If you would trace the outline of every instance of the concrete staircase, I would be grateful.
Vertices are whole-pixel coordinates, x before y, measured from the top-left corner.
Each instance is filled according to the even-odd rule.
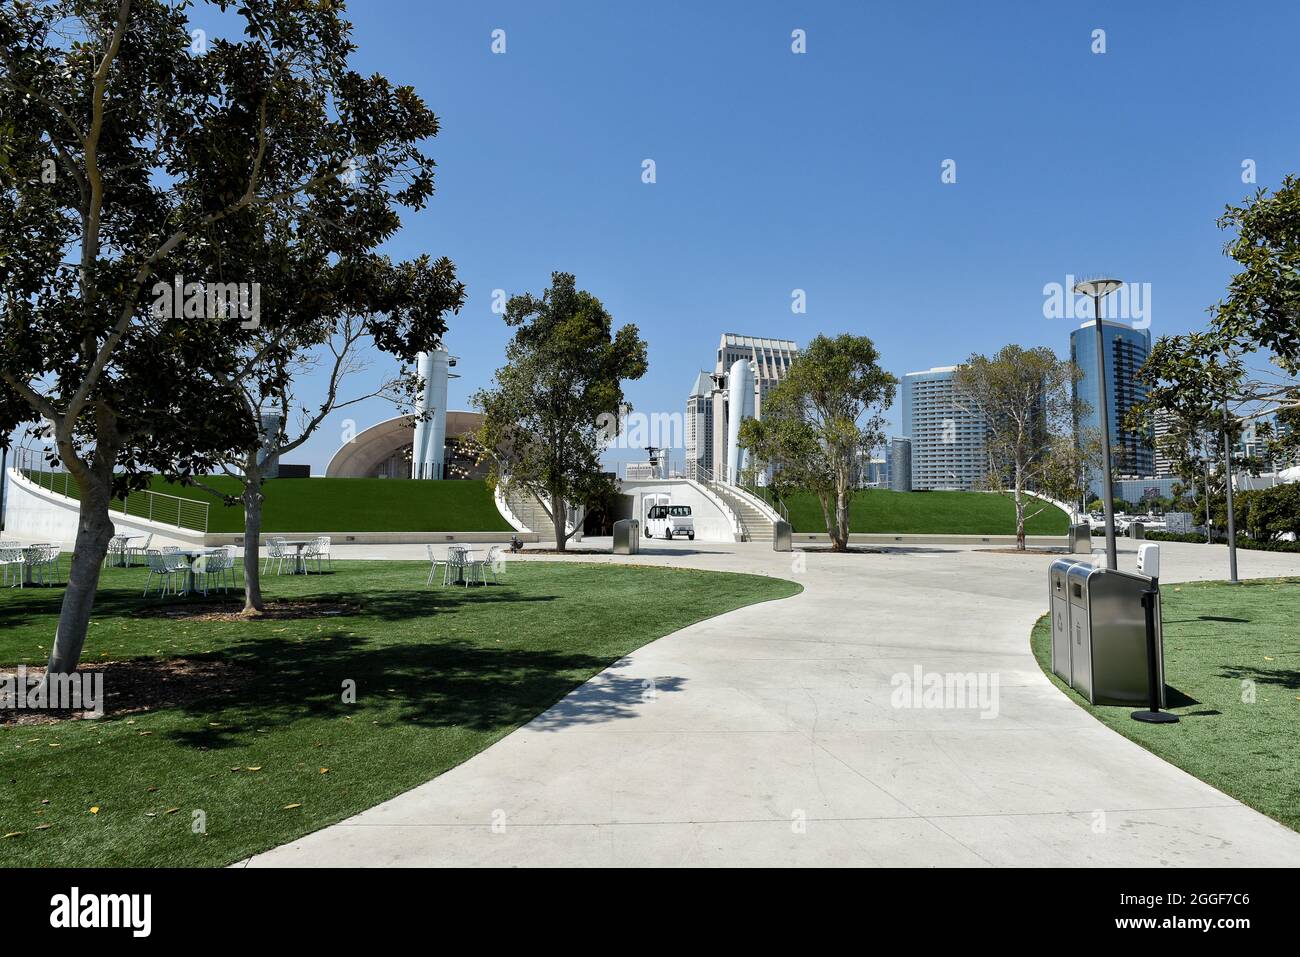
[[[546,511],[530,494],[512,489],[505,497],[506,504],[517,520],[525,525],[531,531],[538,535],[539,541],[555,541],[554,525]],[[571,520],[567,528],[574,527]]]
[[[771,543],[773,539],[773,523],[775,513],[764,503],[755,496],[742,488],[722,483],[709,482],[707,487],[730,508],[740,522],[745,540],[750,541]]]

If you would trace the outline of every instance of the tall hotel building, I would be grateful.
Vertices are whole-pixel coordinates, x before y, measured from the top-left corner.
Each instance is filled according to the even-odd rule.
[[[910,440],[911,490],[957,489],[966,490],[976,487],[986,475],[985,448],[986,423],[980,413],[960,407],[955,388],[956,365],[905,374],[902,380],[902,414],[901,429]]]
[[[750,417],[761,418],[764,398],[770,389],[783,379],[798,352],[798,347],[793,341],[752,337],[727,333],[721,337],[713,373],[701,372],[696,378],[687,401],[685,432],[687,476],[692,478],[703,477],[727,478],[729,465],[738,457],[731,420],[733,408],[741,410],[737,418]],[[732,378],[737,375],[752,382],[752,395],[731,397]],[[737,363],[748,365],[748,372],[737,367]]]
[[[1120,452],[1113,464],[1115,476],[1147,477],[1156,474],[1152,445],[1153,436],[1123,429],[1121,424],[1130,409],[1146,398],[1146,387],[1137,380],[1137,373],[1150,352],[1150,333],[1144,329],[1135,329],[1128,323],[1102,319],[1103,351],[1107,389],[1108,418],[1112,447]],[[1084,430],[1100,430],[1100,390],[1097,374],[1097,346],[1095,320],[1090,320],[1072,332],[1070,341],[1071,359],[1082,372],[1075,396],[1088,404],[1088,409],[1076,422],[1076,435],[1082,435]],[[1090,476],[1089,487],[1092,494],[1100,494],[1102,485],[1099,471]]]

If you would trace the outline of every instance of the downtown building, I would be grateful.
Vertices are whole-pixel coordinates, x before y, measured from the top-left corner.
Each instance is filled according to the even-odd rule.
[[[1129,411],[1146,398],[1147,388],[1137,379],[1137,373],[1148,357],[1151,345],[1150,334],[1146,329],[1136,329],[1129,323],[1102,319],[1102,330],[1108,420],[1112,449],[1117,453],[1112,463],[1114,480],[1153,478],[1157,475],[1153,446],[1155,437],[1153,430],[1135,431],[1123,428],[1123,422]],[[1086,404],[1086,410],[1075,419],[1076,439],[1090,432],[1100,435],[1100,390],[1098,376],[1096,320],[1089,320],[1070,334],[1070,358],[1082,373],[1075,390],[1076,399]],[[1091,495],[1101,495],[1102,479],[1099,469],[1091,475],[1087,484]],[[1160,468],[1168,470],[1172,465],[1161,455]],[[1166,420],[1160,424],[1166,433],[1171,424]]]
[[[714,479],[734,482],[737,470],[744,466],[743,453],[736,444],[740,421],[746,418],[761,418],[765,395],[785,377],[799,351],[794,341],[744,336],[727,333],[721,337],[712,374],[702,370],[696,377],[687,400],[685,430],[686,476],[693,479]]]
[[[901,382],[902,419],[901,430],[910,441],[906,448],[900,443],[890,447],[895,460],[910,459],[910,488],[900,488],[897,478],[892,486],[897,490],[968,490],[978,487],[987,474],[985,447],[986,426],[983,415],[960,402],[955,385],[956,365],[905,374]]]

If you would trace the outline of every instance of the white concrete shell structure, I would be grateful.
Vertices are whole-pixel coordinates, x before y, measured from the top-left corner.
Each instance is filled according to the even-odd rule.
[[[415,459],[415,441],[419,424],[414,415],[402,415],[378,423],[358,433],[335,453],[326,467],[326,477],[368,478],[373,477],[406,478],[414,474],[407,461]],[[445,415],[443,430],[442,475],[446,476],[449,461],[456,456],[448,454],[447,445],[459,445],[459,436],[476,431],[483,425],[481,413],[466,411],[447,411]]]

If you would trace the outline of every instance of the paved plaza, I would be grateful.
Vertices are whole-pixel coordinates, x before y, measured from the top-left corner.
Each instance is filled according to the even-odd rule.
[[[1300,836],[1109,731],[1044,678],[1029,649],[1030,627],[1045,610],[1047,556],[992,553],[959,546],[902,546],[879,554],[779,553],[758,544],[658,543],[633,557],[583,556],[560,560],[627,561],[781,576],[799,581],[805,590],[791,599],[750,606],[678,631],[632,653],[490,748],[432,781],[335,825],[244,862],[247,866],[568,865],[1262,866],[1300,864]],[[932,708],[894,706],[895,676],[923,673],[974,673],[997,679],[996,707]],[[1163,584],[1227,577],[1223,547],[1162,543]],[[1300,555],[1249,551],[1240,553],[1242,578],[1300,574]],[[423,558],[423,546],[342,546],[335,558]],[[1126,542],[1120,567],[1133,568],[1134,546]]]

